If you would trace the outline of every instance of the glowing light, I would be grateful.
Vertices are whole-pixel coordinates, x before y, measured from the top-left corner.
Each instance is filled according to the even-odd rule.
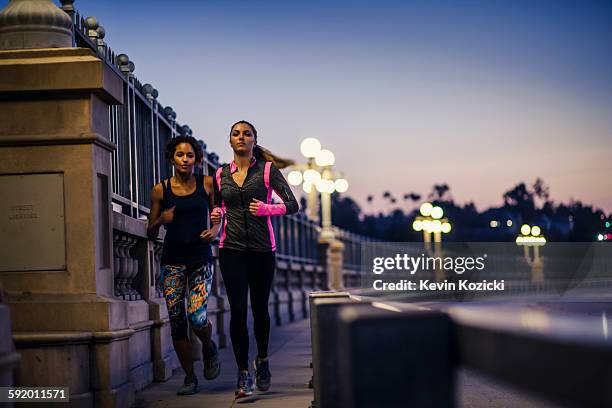
[[[309,169],[304,172],[303,177],[304,182],[307,182],[311,184],[314,184],[321,180],[321,175],[317,170],[311,169]]]
[[[343,193],[347,191],[349,186],[348,181],[345,179],[338,179],[334,181],[335,185],[335,190],[339,192],[339,193]]]
[[[302,187],[305,193],[310,194],[312,190],[313,184],[309,182],[305,181],[304,182],[302,185]]]
[[[321,144],[318,139],[310,137],[303,140],[300,146],[300,150],[303,156],[307,158],[314,158],[321,149]]]
[[[432,208],[431,214],[432,218],[437,219],[438,219],[442,218],[443,214],[443,210],[441,207],[437,206],[436,206]]]
[[[498,225],[498,221],[494,220],[490,221],[490,227],[492,228],[496,228]]]
[[[608,228],[611,226],[611,223],[607,221],[606,220],[605,227]]]
[[[413,229],[416,231],[422,231],[423,229],[422,221],[418,220],[415,220],[412,225]]]
[[[597,238],[598,238],[599,241],[603,241],[604,240],[604,236],[602,234],[598,234]]]
[[[324,149],[318,152],[315,157],[315,163],[319,166],[332,166],[335,162],[335,156],[330,150]]]
[[[420,213],[424,216],[430,216],[432,212],[433,207],[431,203],[427,202],[425,203],[423,203],[420,207]]]
[[[523,224],[520,230],[522,235],[529,235],[531,230],[531,227],[529,225],[525,224]]]
[[[533,226],[531,229],[531,234],[536,237],[540,235],[541,231],[540,227],[536,226]]]
[[[296,186],[300,185],[302,183],[303,179],[302,174],[300,171],[294,170],[295,171],[291,171],[288,175],[288,181],[291,185]]]
[[[513,224],[512,220],[508,219],[510,220],[507,220],[506,225],[509,227],[511,227]]]
[[[422,225],[423,230],[424,230],[427,232],[432,232],[432,221],[428,220],[423,220],[421,225]]]
[[[451,230],[451,224],[447,222],[443,222],[442,225],[441,229],[443,233],[449,233]]]
[[[315,185],[317,190],[321,193],[328,193],[330,194],[334,192],[335,188],[334,182],[332,180],[322,179],[318,181],[317,181]]]
[[[516,242],[517,244],[538,245],[543,245],[546,243],[546,239],[543,237],[524,236],[520,236],[516,238]]]
[[[432,226],[431,228],[432,232],[434,232],[438,233],[442,231],[442,224],[440,220],[435,220],[432,222]]]

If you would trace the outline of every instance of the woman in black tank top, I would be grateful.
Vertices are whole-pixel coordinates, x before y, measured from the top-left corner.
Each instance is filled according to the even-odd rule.
[[[215,379],[219,374],[220,368],[217,347],[212,338],[212,326],[206,315],[207,302],[211,287],[213,270],[210,264],[212,258],[210,242],[216,237],[220,226],[217,222],[209,230],[207,226],[209,210],[212,203],[212,176],[194,175],[194,167],[202,160],[203,154],[196,138],[183,136],[171,139],[166,148],[166,157],[175,169],[176,174],[153,187],[151,209],[147,231],[149,239],[156,239],[162,224],[166,230],[161,260],[161,278],[170,320],[173,344],[186,375],[183,387],[178,391],[179,396],[198,392],[198,381],[194,371],[191,347],[188,335],[188,318],[195,333],[203,344],[204,374],[205,379]],[[185,298],[189,300],[185,312]]]

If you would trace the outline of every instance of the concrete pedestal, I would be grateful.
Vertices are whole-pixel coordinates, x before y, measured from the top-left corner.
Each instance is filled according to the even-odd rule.
[[[115,147],[109,140],[108,106],[122,103],[123,82],[116,72],[84,48],[0,51],[0,156],[0,188],[7,193],[0,212],[7,215],[0,226],[10,239],[0,250],[0,279],[6,291],[6,303],[11,308],[13,339],[22,358],[15,385],[32,386],[69,386],[73,404],[84,406],[128,406],[133,402],[134,389],[148,380],[149,373],[142,367],[148,356],[135,355],[131,343],[150,348],[150,340],[140,332],[154,324],[148,317],[148,304],[137,305],[114,298],[113,285],[111,186],[110,157]]]

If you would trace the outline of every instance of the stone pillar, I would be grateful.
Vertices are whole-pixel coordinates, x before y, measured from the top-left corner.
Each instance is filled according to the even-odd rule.
[[[5,195],[0,206],[0,228],[8,239],[0,248],[0,280],[6,291],[6,303],[11,308],[13,337],[22,359],[16,385],[70,386],[71,401],[78,405],[127,406],[133,401],[133,387],[126,369],[129,365],[128,344],[134,330],[129,328],[127,302],[114,298],[110,159],[114,146],[109,140],[109,105],[122,103],[123,79],[88,49],[52,47],[71,46],[71,35],[63,30],[70,19],[49,0],[13,0],[0,14],[0,92],[0,187]],[[34,27],[28,23],[28,19],[42,23]],[[22,50],[6,50],[19,47],[20,37]],[[41,371],[41,362],[49,368]],[[43,16],[32,20],[32,15]]]
[[[320,262],[322,261],[326,267],[327,275],[327,287],[323,289],[329,290],[340,291],[344,289],[343,280],[343,258],[344,244],[339,240],[332,238],[331,239],[321,236],[318,243],[320,258]]]

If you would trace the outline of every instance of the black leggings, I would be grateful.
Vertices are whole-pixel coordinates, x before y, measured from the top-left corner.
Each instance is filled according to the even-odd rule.
[[[248,356],[249,340],[247,326],[247,297],[250,289],[251,306],[254,323],[254,330],[258,351],[258,357],[263,358],[267,356],[270,326],[270,317],[268,311],[268,302],[275,269],[275,252],[242,251],[223,248],[219,252],[219,259],[220,267],[231,309],[230,334],[234,353],[239,370],[248,370]]]

